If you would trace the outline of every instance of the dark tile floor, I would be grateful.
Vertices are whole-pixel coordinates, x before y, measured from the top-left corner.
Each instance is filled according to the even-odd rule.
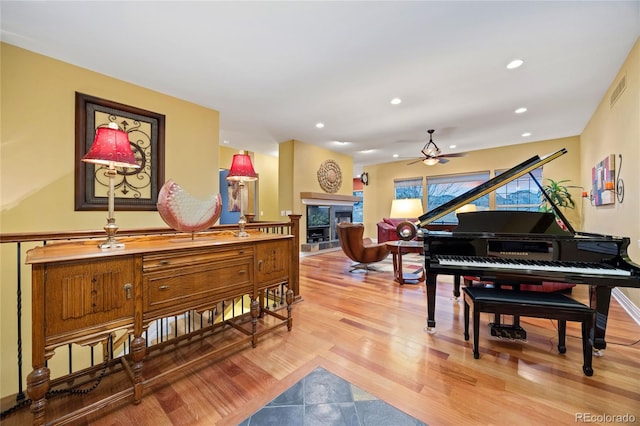
[[[285,425],[298,426],[402,426],[427,425],[410,416],[322,368],[317,368],[290,388],[243,422],[239,426],[278,426]]]

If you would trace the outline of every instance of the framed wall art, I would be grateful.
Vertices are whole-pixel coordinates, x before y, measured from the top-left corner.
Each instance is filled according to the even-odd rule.
[[[83,162],[82,159],[92,145],[98,127],[105,127],[110,123],[116,123],[119,129],[127,132],[132,149],[141,168],[116,168],[117,172],[115,183],[115,209],[120,210],[157,210],[158,193],[164,182],[164,149],[165,115],[76,92],[76,115],[75,132],[76,144],[75,167],[75,210],[103,210],[108,204],[108,196],[109,180],[106,173],[109,167]]]
[[[614,189],[615,171],[615,157],[613,154],[606,157],[592,168],[592,190],[593,204],[596,206],[606,205],[615,203],[615,193]]]

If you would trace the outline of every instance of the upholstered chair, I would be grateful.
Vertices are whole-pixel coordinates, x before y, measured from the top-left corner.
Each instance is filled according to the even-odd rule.
[[[342,222],[337,225],[337,231],[342,249],[347,256],[356,263],[351,266],[350,272],[359,269],[367,271],[376,269],[370,266],[373,263],[379,262],[383,260],[389,255],[390,251],[388,247],[385,243],[373,243],[370,238],[363,238],[364,230],[364,225],[359,223]]]

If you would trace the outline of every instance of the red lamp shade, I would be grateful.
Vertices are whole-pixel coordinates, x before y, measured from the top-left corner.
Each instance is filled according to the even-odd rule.
[[[234,154],[231,167],[227,176],[226,179],[232,181],[252,181],[257,180],[257,175],[255,172],[249,155],[243,153],[241,154]]]
[[[137,163],[136,159],[131,147],[127,133],[118,129],[116,123],[110,123],[108,127],[101,127],[97,129],[96,135],[93,143],[88,153],[83,157],[82,161],[99,164],[108,165],[112,163],[114,166],[136,168],[140,167]]]

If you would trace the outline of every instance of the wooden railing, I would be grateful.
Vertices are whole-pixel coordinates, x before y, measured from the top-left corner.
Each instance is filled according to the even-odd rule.
[[[31,343],[30,334],[27,328],[23,329],[25,320],[31,321],[31,303],[23,304],[23,295],[31,292],[31,281],[30,266],[25,264],[27,252],[33,247],[55,242],[94,239],[98,240],[106,238],[104,231],[67,231],[60,232],[8,233],[0,235],[0,247],[2,255],[2,290],[3,298],[12,293],[16,295],[15,312],[2,312],[3,330],[8,335],[7,330],[15,330],[15,342],[4,338],[0,343],[0,352],[3,364],[12,362],[12,358],[16,363],[15,372],[7,374],[8,369],[4,364],[0,389],[2,393],[0,408],[3,417],[27,402],[25,391],[26,376],[31,370],[30,362],[24,363],[24,356],[31,351]],[[245,229],[293,236],[290,281],[287,286],[294,292],[294,300],[299,300],[299,223],[300,215],[289,215],[290,221],[284,222],[248,222]],[[159,235],[185,235],[169,228],[119,229],[117,237],[125,237]],[[167,319],[157,321],[153,338],[153,344],[172,338],[167,333]],[[239,309],[239,312],[232,312],[231,315],[244,315],[243,300],[233,301],[220,312],[212,312],[211,315],[229,315],[225,311]],[[108,350],[112,352],[128,352],[128,343],[126,337],[108,343]],[[71,347],[68,347],[68,374],[70,375],[84,367],[76,367]],[[237,225],[216,225],[205,232],[211,232],[237,229]],[[90,349],[90,367],[102,364],[103,356],[97,355],[94,363],[94,347]],[[172,318],[173,324],[183,323],[192,328],[194,318]],[[275,293],[271,299],[274,306],[279,296]],[[3,310],[10,306],[4,301]]]

